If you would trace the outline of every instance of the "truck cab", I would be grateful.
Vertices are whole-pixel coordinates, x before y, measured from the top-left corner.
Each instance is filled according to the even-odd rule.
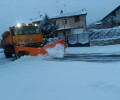
[[[17,45],[30,46],[37,46],[37,44],[41,44],[43,40],[43,37],[41,32],[40,31],[39,27],[35,25],[31,25],[25,24],[27,25],[19,25],[16,27],[10,27],[10,32],[12,36],[12,40],[13,44]]]
[[[15,54],[14,46],[18,46],[33,47],[39,47],[43,45],[42,43],[43,41],[43,36],[41,32],[40,33],[40,28],[35,24],[16,24],[18,25],[9,28],[9,32],[3,34],[2,45],[3,49],[4,47],[4,51],[6,58],[8,58],[12,57],[12,54]]]

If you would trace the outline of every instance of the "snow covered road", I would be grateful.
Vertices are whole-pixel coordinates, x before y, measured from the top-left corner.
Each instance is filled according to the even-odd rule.
[[[23,57],[14,61],[12,60],[14,59],[6,59],[3,54],[4,53],[0,53],[0,100],[120,100],[120,78],[119,80],[120,72],[120,44],[115,46],[94,47],[78,48],[68,48],[67,47],[65,56],[62,61],[62,59],[56,59],[44,56],[35,56],[37,57],[27,56]],[[103,63],[106,62],[108,63]]]
[[[112,45],[108,46],[101,46],[89,47],[73,48],[67,48],[65,53],[64,58],[57,58],[59,59],[52,57],[43,57],[42,59],[46,61],[62,61],[66,62],[67,60],[67,62],[72,61],[78,61],[89,62],[104,63],[119,62],[120,62],[120,45]],[[1,49],[0,52],[1,50],[0,55],[0,65],[9,63],[15,60],[15,58],[6,59],[4,56],[3,52],[2,51]]]
[[[76,61],[90,62],[101,63],[107,63],[116,62],[120,62],[120,53],[85,53],[87,54],[83,53],[85,54],[65,54],[63,58],[53,58],[49,57],[45,58],[44,56],[43,60],[48,61],[58,61],[60,62],[63,61],[61,62],[65,61],[63,62]],[[0,53],[0,65],[6,64],[11,62],[15,60],[15,58],[11,58],[7,59],[5,58],[3,53]]]
[[[41,60],[41,57],[32,57],[28,56],[30,57],[24,57],[17,60],[13,62],[5,64],[0,67],[0,100],[120,100],[120,82],[119,78],[120,74],[120,63],[95,63],[76,61],[72,62],[70,61],[65,62],[61,61],[61,62]]]
[[[104,53],[96,53],[90,54],[86,53],[88,54],[67,54],[63,57],[65,58],[60,59],[52,58],[44,58],[44,60],[51,61],[77,61],[90,62],[107,63],[116,62],[120,62],[120,53],[112,54],[113,53],[108,54]]]

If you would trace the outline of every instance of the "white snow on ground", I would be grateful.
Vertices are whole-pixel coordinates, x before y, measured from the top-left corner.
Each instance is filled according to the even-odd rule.
[[[60,44],[58,44],[53,48],[48,48],[46,49],[48,53],[48,56],[56,58],[63,58],[64,57],[64,53],[65,49],[64,51],[64,46]]]
[[[11,63],[12,62],[12,58],[7,59],[7,57],[6,59],[3,52],[0,48],[1,53],[0,51],[0,67],[4,64]]]
[[[43,56],[40,55],[36,57],[26,56],[19,59],[10,63],[0,65],[0,100],[120,100],[120,82],[119,78],[120,74],[120,63],[95,63],[75,61],[73,62],[66,62],[46,61],[42,59],[47,55]],[[120,50],[119,44],[115,46],[91,47],[81,48],[67,48],[66,52],[67,54],[72,53],[102,53],[107,52],[105,53],[117,52],[117,54]]]

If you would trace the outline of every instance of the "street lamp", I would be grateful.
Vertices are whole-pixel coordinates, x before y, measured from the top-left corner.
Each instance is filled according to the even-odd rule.
[[[67,20],[65,19],[61,20],[64,22],[62,22],[64,26],[64,34],[66,43],[66,47],[68,42],[68,37],[66,36],[65,25],[67,22]]]
[[[66,33],[65,29],[66,19],[63,19],[62,22],[64,26],[64,34],[66,38]]]

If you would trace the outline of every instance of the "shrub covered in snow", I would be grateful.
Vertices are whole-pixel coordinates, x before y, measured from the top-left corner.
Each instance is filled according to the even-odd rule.
[[[90,33],[90,39],[91,43],[96,42],[105,41],[103,42],[108,42],[107,45],[108,43],[109,45],[109,41],[119,40],[120,38],[120,27],[114,27],[116,28],[102,29],[98,29],[100,30],[94,29],[90,30],[91,35]],[[113,44],[117,44],[119,43],[115,43]],[[104,43],[103,44],[104,46]]]

